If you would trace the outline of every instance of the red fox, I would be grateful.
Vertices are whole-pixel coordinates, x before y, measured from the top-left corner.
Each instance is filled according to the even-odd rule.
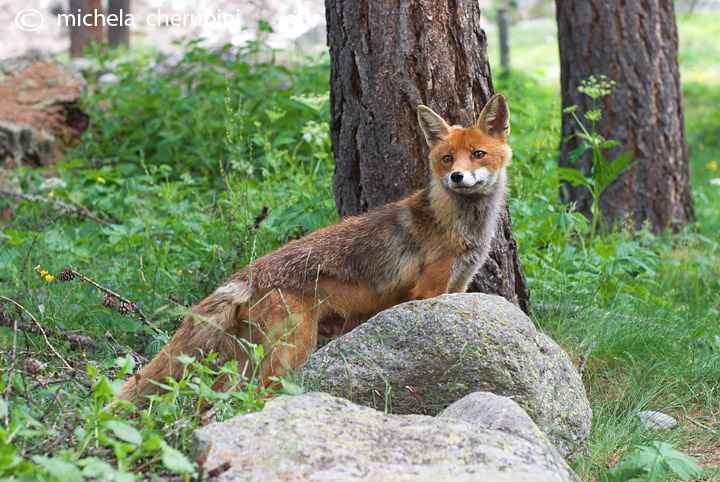
[[[133,378],[128,379],[118,396],[128,400],[160,390],[153,382],[182,376],[183,366],[176,358],[180,354],[198,355],[216,351],[220,362],[237,359],[241,369],[250,362],[242,340],[264,345],[265,355],[257,370],[260,386],[274,388],[279,378],[304,365],[319,339],[344,334],[381,311],[405,301],[431,298],[447,292],[464,292],[475,273],[486,260],[506,191],[506,169],[513,153],[506,142],[510,131],[509,110],[504,95],[496,94],[488,102],[473,127],[450,126],[435,112],[422,104],[417,109],[419,124],[430,148],[429,163],[431,173],[429,185],[407,198],[319,230],[261,257],[234,275],[215,291],[192,309],[177,332],[161,352]]]

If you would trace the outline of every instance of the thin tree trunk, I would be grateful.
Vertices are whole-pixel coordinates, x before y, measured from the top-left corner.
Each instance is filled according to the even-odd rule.
[[[77,18],[78,13],[81,17],[92,14],[92,20],[88,16],[88,22],[83,22],[79,25],[70,26],[70,33],[71,43],[70,52],[72,57],[79,57],[83,55],[85,51],[93,42],[100,43],[103,41],[103,26],[101,21],[95,22],[95,12],[102,13],[101,0],[70,0],[70,15]]]
[[[108,42],[113,47],[123,46],[125,49],[129,48],[130,31],[129,26],[124,23],[108,27]],[[115,15],[119,18],[124,17],[126,18],[130,12],[130,0],[109,0],[109,4],[108,15]]]
[[[579,105],[579,112],[585,112],[593,106],[590,98],[577,92],[580,81],[590,76],[606,75],[616,83],[610,96],[602,98],[603,119],[598,125],[598,132],[607,139],[619,140],[620,145],[609,150],[605,155],[608,162],[624,152],[634,151],[633,166],[610,185],[600,197],[600,207],[608,223],[628,217],[638,227],[648,220],[654,232],[659,232],[669,225],[674,228],[694,220],[694,202],[691,194],[678,63],[678,41],[672,0],[640,0],[632,2],[597,0],[557,0],[557,19],[561,68],[562,106]],[[565,185],[561,194],[564,202],[576,201],[579,211],[589,217],[592,199],[587,188]],[[579,145],[580,139],[575,138],[561,143],[561,166],[569,166],[568,153]],[[592,163],[592,154],[588,150],[574,165],[588,176]],[[562,123],[563,139],[579,131],[569,116],[564,116]]]
[[[417,122],[416,112],[418,104],[426,104],[453,124],[472,125],[493,90],[486,49],[486,37],[479,25],[480,11],[476,0],[458,0],[450,3],[437,0],[325,0],[331,61],[331,136],[336,168],[332,184],[339,216],[355,214],[402,198],[425,185],[427,178],[427,149]],[[500,295],[529,311],[529,293],[517,254],[517,246],[512,233],[509,214],[506,209],[488,260],[472,284],[471,289]]]

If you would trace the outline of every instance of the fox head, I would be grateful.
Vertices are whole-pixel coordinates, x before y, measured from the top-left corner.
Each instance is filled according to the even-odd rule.
[[[501,171],[509,164],[512,152],[506,141],[510,132],[509,111],[505,97],[501,94],[495,94],[487,103],[480,114],[475,125],[471,127],[450,126],[434,111],[423,105],[418,106],[418,119],[430,149],[430,168],[434,177],[450,190],[462,194],[487,194],[497,181]]]

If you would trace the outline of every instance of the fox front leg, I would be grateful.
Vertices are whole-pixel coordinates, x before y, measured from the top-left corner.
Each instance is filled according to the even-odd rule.
[[[475,251],[467,251],[457,258],[453,266],[451,277],[448,287],[448,293],[462,293],[466,292],[468,285],[487,257],[487,254],[479,253]]]

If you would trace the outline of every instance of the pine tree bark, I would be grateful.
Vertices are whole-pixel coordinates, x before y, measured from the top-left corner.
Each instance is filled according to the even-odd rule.
[[[111,47],[117,47],[122,46],[126,49],[129,49],[130,29],[128,25],[124,23],[108,27],[108,41]],[[126,17],[130,14],[130,0],[108,0],[108,15],[115,15],[119,18]]]
[[[451,2],[435,0],[325,0],[331,63],[331,137],[335,163],[333,189],[339,216],[356,214],[405,197],[426,184],[428,151],[417,121],[416,111],[419,104],[426,104],[452,124],[472,125],[484,105],[494,92],[487,57],[485,35],[479,24],[480,14],[477,0],[458,0]],[[472,284],[470,290],[499,294],[529,312],[529,292],[519,260],[507,205],[489,257]]]
[[[601,99],[602,119],[598,125],[598,133],[607,138],[621,143],[604,154],[608,162],[626,152],[634,152],[632,167],[607,187],[600,199],[600,207],[606,221],[610,223],[627,217],[638,227],[648,220],[653,231],[658,232],[669,226],[674,229],[695,219],[693,198],[691,194],[678,62],[678,40],[672,0],[640,0],[633,2],[598,0],[557,0],[556,7],[561,67],[562,106],[579,105],[579,112],[586,112],[593,107],[591,99],[577,91],[580,81],[591,76],[605,75],[616,82],[611,95]],[[589,217],[592,198],[587,188],[564,185],[560,195],[564,202],[576,201],[579,211]],[[568,153],[579,146],[580,139],[575,138],[561,142],[560,166],[569,166]],[[562,139],[578,133],[579,129],[570,116],[564,115],[562,122]],[[574,165],[588,176],[592,165],[592,153],[588,150]]]
[[[91,15],[86,22],[82,20],[79,25],[70,25],[70,37],[71,41],[70,52],[72,57],[81,57],[85,51],[93,42],[100,43],[103,41],[103,25],[101,21],[95,22],[94,18],[103,12],[101,0],[70,0],[70,9],[69,14],[76,17],[80,14],[81,18],[87,15]]]

